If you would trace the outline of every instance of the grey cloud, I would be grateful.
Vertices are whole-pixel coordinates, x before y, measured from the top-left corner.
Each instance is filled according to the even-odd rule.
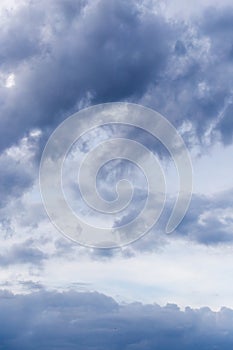
[[[33,183],[34,177],[30,171],[28,171],[29,169],[24,166],[21,162],[13,160],[8,157],[0,157],[0,165],[1,169],[0,176],[0,193],[1,191],[0,207],[4,206],[12,197],[16,198],[22,195],[27,188]]]
[[[232,196],[233,190],[217,194],[210,197],[206,196],[194,196],[189,209],[185,217],[177,229],[175,236],[176,235],[196,241],[202,244],[210,245],[223,244],[232,244],[233,240],[233,231],[232,202]]]
[[[11,89],[2,88],[0,96],[2,100],[1,117],[1,148],[9,147],[33,127],[41,127],[45,135],[67,116],[83,106],[96,103],[122,100],[126,99],[141,102],[162,112],[177,125],[186,120],[191,120],[199,138],[202,139],[204,133],[222,110],[225,101],[232,93],[232,28],[233,8],[209,9],[192,19],[186,24],[179,22],[168,22],[164,17],[162,12],[155,14],[145,2],[104,0],[97,2],[75,2],[70,0],[66,2],[31,2],[12,15],[8,14],[5,29],[0,35],[0,41],[2,49],[2,69],[7,73],[14,71],[16,78],[16,86]],[[226,128],[220,128],[223,139],[229,139]]]
[[[8,12],[3,30],[0,34],[1,54],[0,60],[2,73],[15,73],[16,85],[9,89],[2,87],[0,92],[1,106],[1,115],[0,126],[1,130],[0,147],[4,149],[18,142],[21,137],[28,134],[31,129],[38,127],[42,129],[42,136],[36,148],[41,148],[53,128],[62,120],[70,114],[83,106],[95,103],[123,100],[127,99],[143,103],[160,111],[177,125],[188,119],[192,122],[194,131],[201,141],[206,130],[221,112],[226,101],[231,96],[232,82],[232,64],[230,43],[232,34],[231,18],[233,9],[229,8],[219,11],[212,9],[185,24],[179,22],[175,24],[164,19],[162,12],[155,14],[143,3],[140,10],[140,2],[119,0],[121,1],[75,2],[70,0],[66,2],[30,2],[12,14]],[[11,191],[7,179],[16,184],[16,188],[12,187],[12,191],[22,193],[31,183],[31,178],[27,178],[26,167],[22,174],[6,174],[7,168],[2,163],[2,192]],[[229,107],[222,119],[214,130],[220,132],[224,143],[230,143],[232,138],[231,107]],[[191,136],[187,133],[187,141],[189,144]],[[40,150],[37,150],[35,156],[40,157]],[[230,40],[221,40],[224,36]]]
[[[44,128],[56,124],[73,110],[81,100],[90,97],[92,103],[112,101],[126,98],[132,95],[141,95],[150,81],[158,79],[169,52],[169,43],[171,39],[171,28],[162,17],[148,12],[144,14],[139,10],[138,4],[132,1],[128,2],[122,0],[117,2],[103,0],[97,3],[90,4],[82,10],[76,11],[64,10],[65,5],[53,1],[47,6],[43,3],[35,2],[23,11],[21,10],[9,19],[9,24],[18,35],[17,42],[23,52],[26,45],[24,41],[25,31],[31,36],[35,29],[40,35],[34,34],[34,47],[32,51],[37,53],[31,59],[21,58],[16,69],[16,87],[4,93],[4,101],[1,113],[3,117],[1,121],[1,128],[4,132],[1,141],[1,148],[8,147],[11,143],[16,141],[27,131],[34,127],[39,126]],[[19,27],[24,22],[28,23],[22,34]],[[9,58],[8,62],[11,69],[15,69]],[[12,42],[15,36],[8,30]],[[16,56],[15,52],[8,51],[8,55]],[[14,128],[10,127],[9,121],[14,121]],[[78,6],[70,1],[69,5],[74,7]],[[27,17],[29,10],[32,14],[31,18]],[[32,27],[32,31],[27,30],[27,26]],[[52,7],[53,15],[49,12]]]
[[[202,30],[203,28],[204,33],[209,35],[213,38],[215,42],[219,40],[222,34],[223,36],[227,33],[231,35],[232,35],[233,28],[233,24],[232,20],[233,12],[232,6],[223,6],[225,7],[221,8],[210,7],[205,10],[203,15],[204,19],[201,24]],[[224,42],[226,43],[222,43],[222,45],[230,45],[233,43],[229,42]]]
[[[233,115],[233,104],[231,103],[227,108],[224,116],[219,122],[216,127],[216,129],[220,131],[223,143],[226,145],[228,145],[232,143],[233,139],[233,121],[232,123]]]
[[[206,195],[193,195],[188,211],[175,231],[170,235],[165,235],[165,228],[167,223],[167,219],[170,215],[173,201],[169,201],[167,202],[160,218],[156,225],[146,235],[122,250],[121,253],[125,256],[130,256],[135,254],[139,251],[158,251],[164,248],[170,242],[179,238],[196,242],[200,244],[212,246],[219,245],[233,245],[233,220],[232,211],[233,199],[232,201],[233,189],[208,196]]]
[[[97,293],[82,293],[72,292],[60,293],[43,291],[26,295],[16,295],[1,291],[0,296],[0,333],[1,345],[5,350],[30,349],[98,349],[129,350],[136,349],[141,350],[158,348],[162,350],[172,349],[215,349],[228,350],[232,349],[233,339],[233,330],[232,325],[233,313],[231,309],[223,308],[218,312],[213,312],[209,308],[195,309],[188,307],[182,312],[177,305],[172,304],[162,307],[155,305],[145,305],[138,303],[120,305],[111,298]]]
[[[192,142],[192,135],[195,134],[196,138],[194,143],[198,142],[205,145],[206,141],[205,131],[212,129],[210,133],[212,142],[216,141],[216,131],[220,132],[223,142],[228,143],[232,141],[229,137],[230,131],[223,127],[215,127],[221,114],[223,125],[226,119],[228,120],[227,124],[230,129],[232,124],[229,120],[227,113],[227,107],[232,97],[232,88],[233,84],[232,75],[232,37],[233,33],[232,29],[233,7],[226,8],[223,6],[220,10],[215,8],[206,9],[203,13],[199,13],[198,17],[192,18],[183,27],[180,22],[176,31],[177,42],[173,43],[174,50],[169,56],[167,65],[165,71],[158,84],[149,88],[147,92],[139,102],[149,105],[163,113],[166,116],[176,125],[180,125],[185,121],[190,121],[192,124],[192,133],[187,133],[187,143]]]
[[[47,260],[47,255],[44,253],[39,249],[33,246],[33,241],[31,240],[27,240],[27,241],[20,243],[16,243],[12,244],[10,248],[9,248],[4,251],[5,252],[0,254],[0,266],[3,267],[16,264],[29,264],[40,265],[46,258]]]
[[[41,10],[37,11],[32,11],[31,12],[32,8],[29,4],[29,7],[20,7],[16,15],[7,10],[4,15],[3,13],[4,18],[3,23],[4,28],[1,32],[0,39],[1,50],[0,57],[0,64],[6,71],[14,66],[31,58],[34,56],[38,55],[42,48],[40,45],[36,45],[36,42],[40,44],[41,30],[41,23],[43,20],[43,13]]]
[[[34,291],[36,291],[44,289],[43,283],[42,285],[40,282],[35,282],[30,280],[26,280],[24,281],[19,281],[18,284],[22,286],[22,287],[31,292]]]
[[[192,143],[191,137],[193,133],[203,142],[205,131],[213,124],[213,133],[220,133],[223,143],[228,144],[232,142],[232,104],[230,100],[232,92],[232,29],[233,7],[218,10],[213,8],[184,24],[180,22],[172,23],[165,20],[162,13],[156,14],[149,10],[141,11],[146,2],[134,1],[110,1],[102,0],[96,3],[83,1],[78,2],[70,1],[31,2],[18,10],[13,15],[9,13],[5,24],[5,30],[0,32],[1,55],[1,72],[7,74],[15,72],[16,86],[9,89],[1,87],[0,92],[1,116],[0,121],[1,135],[0,142],[2,150],[17,143],[23,135],[29,135],[29,131],[36,127],[41,128],[43,135],[34,148],[34,156],[25,161],[16,161],[3,153],[0,158],[1,176],[0,174],[1,206],[5,206],[10,199],[19,197],[34,180],[33,157],[40,157],[40,149],[53,128],[69,114],[86,105],[94,103],[121,100],[130,100],[143,103],[160,111],[177,125],[185,121],[191,121],[193,129],[187,133],[187,142]],[[179,229],[180,234],[203,243],[231,242],[231,232],[218,217],[214,217],[211,225],[210,215],[204,225],[195,222],[203,211],[208,209],[208,199],[193,202],[191,209]],[[152,234],[139,242],[145,248],[151,246],[151,239],[158,245],[165,240]],[[34,207],[25,218],[25,226],[33,218],[34,226],[38,208]],[[141,134],[141,139],[146,140],[149,148],[150,139]],[[226,105],[221,119],[215,121]],[[220,210],[220,206],[214,203],[214,210]],[[8,218],[4,218],[3,226],[8,222]],[[138,242],[134,245],[140,249]],[[194,204],[201,208],[194,208]]]
[[[34,183],[35,177],[35,166],[34,161],[39,141],[38,137],[33,137],[29,134],[18,143],[1,154],[0,155],[0,191],[1,195],[0,202],[0,208],[5,207],[10,200],[19,198],[25,191],[29,187]]]

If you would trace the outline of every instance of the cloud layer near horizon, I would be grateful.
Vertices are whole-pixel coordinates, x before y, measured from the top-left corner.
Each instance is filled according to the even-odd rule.
[[[1,290],[0,297],[0,347],[5,350],[16,350],[27,349],[34,350],[41,349],[50,350],[54,349],[69,350],[73,349],[100,350],[108,349],[119,350],[153,350],[157,348],[161,350],[175,349],[180,350],[191,349],[217,349],[232,350],[233,336],[233,310],[224,308],[217,312],[213,312],[209,308],[193,309],[189,307],[182,311],[174,304],[168,304],[162,308],[158,304],[150,305],[144,305],[140,303],[118,304],[114,299],[98,293],[79,293],[71,291],[65,293],[50,292],[42,291],[26,295],[15,295]]]

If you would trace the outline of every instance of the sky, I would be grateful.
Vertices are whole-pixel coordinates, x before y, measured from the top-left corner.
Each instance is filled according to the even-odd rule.
[[[4,1],[0,5],[0,234],[0,349],[123,349],[130,350],[171,349],[232,349],[233,341],[233,253],[233,176],[233,5],[231,0],[216,1],[212,0],[182,2],[178,0],[127,0]],[[97,225],[103,222],[110,225],[113,221],[94,216],[77,200],[78,194],[75,184],[76,162],[100,143],[114,137],[126,137],[140,142],[154,153],[160,161],[166,178],[168,199],[157,224],[144,236],[133,243],[117,249],[98,249],[85,247],[66,238],[51,224],[43,205],[39,185],[39,170],[42,153],[46,143],[55,129],[71,115],[87,107],[110,102],[129,102],[153,109],[168,119],[183,138],[192,160],[193,176],[193,193],[189,208],[181,223],[172,234],[165,234],[166,224],[179,186],[176,168],[164,148],[145,133],[134,129],[108,127],[91,130],[70,150],[64,165],[64,187],[72,208],[79,211]],[[114,161],[99,172],[96,184],[104,198],[113,200],[117,181],[127,175],[137,189],[132,200],[132,208],[123,216],[115,218],[114,224],[137,214],[143,204],[145,179],[133,165]]]

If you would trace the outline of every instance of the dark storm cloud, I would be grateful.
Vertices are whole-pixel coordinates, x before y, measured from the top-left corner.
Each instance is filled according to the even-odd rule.
[[[3,29],[0,33],[0,71],[6,79],[10,73],[14,72],[16,85],[12,88],[0,87],[0,148],[3,150],[19,142],[23,135],[29,135],[30,130],[39,127],[42,131],[42,136],[32,151],[35,156],[40,157],[40,150],[48,136],[58,123],[73,112],[83,107],[94,103],[124,100],[143,103],[160,111],[176,125],[180,125],[185,121],[192,121],[192,130],[187,133],[187,142],[191,145],[193,133],[203,144],[206,131],[210,129],[211,138],[219,133],[224,144],[232,143],[233,127],[232,111],[233,61],[233,31],[232,27],[233,8],[209,9],[185,24],[177,20],[168,22],[160,11],[157,15],[142,1],[111,0],[91,1],[70,1],[29,2],[26,6],[20,6],[16,12],[8,12],[4,18]],[[190,212],[178,230],[182,234],[203,243],[228,242],[233,240],[220,211],[220,204],[213,209],[217,211],[211,222],[209,213],[203,222],[195,224],[201,214],[198,205],[205,212],[209,205],[207,199],[193,202]],[[34,180],[33,157],[19,160],[2,152],[0,160],[0,207],[5,206],[10,200],[21,196]],[[155,240],[157,245],[164,244],[164,240],[147,235],[144,239],[134,245],[139,248],[151,246],[150,239]],[[30,209],[24,220],[28,225],[38,223],[38,208]],[[142,141],[149,147],[150,139],[141,134]],[[3,224],[8,223],[9,218],[3,218]]]
[[[15,295],[2,291],[0,295],[0,332],[1,348],[5,350],[30,349],[62,349],[67,350],[71,349],[126,350],[153,350],[157,348],[161,350],[175,349],[179,350],[188,349],[193,350],[197,348],[201,350],[209,349],[230,350],[233,344],[233,313],[231,309],[223,308],[218,312],[213,312],[209,308],[195,309],[187,308],[182,312],[174,303],[163,307],[156,305],[143,305],[138,303],[119,305],[113,299],[99,293],[82,293],[72,292],[60,293],[43,291],[27,295]]]
[[[233,30],[232,25],[233,21],[233,7],[225,8],[220,9],[214,8],[207,9],[196,17],[191,19],[185,25],[179,24],[176,30],[176,36],[177,40],[173,42],[173,53],[169,56],[167,65],[163,76],[155,87],[148,90],[148,94],[142,99],[142,102],[160,111],[176,125],[180,125],[185,121],[190,121],[192,124],[192,132],[196,135],[198,142],[205,144],[206,138],[205,131],[209,131],[213,143],[216,139],[216,131],[220,133],[223,143],[230,143],[232,135],[232,122],[227,114],[231,113],[228,108],[231,104],[233,80],[232,73],[233,65],[232,54]],[[187,141],[188,143],[191,135],[188,133]],[[222,121],[218,124],[219,118]]]
[[[200,29],[204,35],[208,36],[211,44],[210,51],[210,55],[212,63],[212,77],[211,82],[215,90],[223,91],[223,97],[229,100],[224,111],[220,122],[217,124],[216,129],[220,131],[223,143],[228,144],[232,143],[233,129],[232,106],[233,82],[232,78],[233,58],[233,7],[225,7],[219,9],[211,8],[207,9],[204,13],[202,21],[200,24]]]
[[[95,4],[94,2],[82,7],[75,2],[70,2],[66,5],[54,1],[47,3],[30,3],[26,8],[20,10],[13,16],[9,16],[5,32],[0,34],[0,41],[3,47],[1,65],[8,72],[12,70],[16,76],[16,86],[8,91],[2,89],[1,128],[3,132],[1,139],[1,148],[8,147],[12,142],[16,142],[25,132],[34,127],[45,128],[54,124],[77,109],[83,99],[94,103],[120,100],[134,95],[141,96],[150,82],[158,80],[169,52],[169,44],[172,36],[170,27],[162,17],[148,12],[144,13],[139,12],[138,3],[134,1],[109,1],[103,0]]]
[[[43,19],[43,12],[39,9],[36,11],[30,11],[30,9],[26,7],[22,7],[15,16],[11,11],[5,11],[4,16],[4,21],[2,21],[2,28],[0,38],[1,51],[0,55],[0,59],[1,67],[5,68],[6,70],[16,66],[18,64],[23,61],[25,61],[36,55],[40,54],[41,48],[38,44],[40,40],[40,29],[41,23]]]
[[[71,113],[86,105],[103,102],[125,100],[140,101],[162,112],[177,125],[186,120],[191,120],[200,140],[212,121],[217,118],[227,100],[232,94],[232,68],[233,8],[209,9],[202,14],[186,23],[165,20],[162,12],[155,14],[145,2],[135,1],[115,0],[94,2],[82,1],[78,2],[70,1],[31,2],[21,7],[13,14],[9,13],[5,16],[4,29],[0,34],[1,53],[0,58],[1,72],[6,74],[15,73],[16,85],[13,89],[1,88],[0,94],[1,104],[1,149],[8,147],[32,128],[39,127],[43,129],[45,136],[48,128],[52,128]],[[230,141],[229,130],[225,128],[224,120],[218,129],[226,143]]]
[[[186,121],[191,121],[193,128],[192,133],[202,142],[206,131],[210,128],[212,137],[217,131],[226,145],[232,141],[232,110],[230,102],[233,83],[232,72],[233,58],[231,20],[233,16],[232,8],[217,10],[213,8],[193,19],[189,23],[166,21],[162,13],[155,14],[145,2],[137,1],[74,1],[29,2],[15,11],[6,13],[2,23],[3,29],[0,33],[0,54],[1,72],[5,80],[12,71],[15,75],[16,84],[13,88],[0,87],[0,128],[1,132],[0,149],[3,150],[15,144],[33,129],[38,127],[43,131],[34,155],[39,160],[41,148],[56,125],[72,113],[85,106],[95,103],[124,100],[140,102],[161,112],[177,126]],[[11,196],[20,196],[31,183],[33,179],[27,168],[17,167],[12,159],[6,166],[2,159],[1,170],[1,204],[5,204]],[[186,138],[187,144],[192,144],[191,136],[187,131]],[[221,119],[215,119],[222,113]],[[143,140],[147,138],[142,135]]]

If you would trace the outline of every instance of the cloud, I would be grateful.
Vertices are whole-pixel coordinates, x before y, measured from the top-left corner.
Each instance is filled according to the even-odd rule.
[[[19,281],[19,285],[20,285],[27,290],[32,291],[36,291],[44,289],[43,283],[42,285],[40,282],[36,282],[29,280],[25,280],[27,281]]]
[[[150,81],[158,79],[169,52],[169,43],[171,39],[171,28],[161,16],[147,12],[140,11],[137,2],[113,1],[103,1],[89,3],[81,2],[82,6],[75,2],[69,1],[66,5],[53,1],[49,4],[36,2],[20,8],[11,18],[10,14],[7,19],[6,29],[0,36],[2,44],[2,67],[4,71],[14,70],[15,78],[15,86],[10,89],[2,89],[2,110],[1,129],[3,133],[1,140],[1,149],[7,147],[18,140],[29,130],[36,127],[45,128],[56,124],[73,110],[77,110],[80,103],[85,100],[94,103],[113,101],[127,98],[133,95],[141,96]],[[9,121],[13,123],[14,127],[10,126]]]
[[[164,308],[157,305],[145,305],[138,303],[120,305],[111,298],[99,293],[79,293],[70,291],[63,293],[50,292],[42,291],[26,295],[16,295],[2,291],[0,295],[0,336],[2,348],[7,350],[14,349],[67,349],[114,349],[141,350],[158,348],[164,350],[172,348],[177,349],[216,349],[231,350],[233,342],[233,331],[232,327],[233,313],[231,309],[223,308],[218,312],[213,312],[209,308],[193,309],[188,307],[182,312],[176,304],[168,304]]]
[[[35,247],[33,247],[33,241],[31,240],[24,241],[26,242],[12,244],[10,248],[5,250],[4,253],[0,253],[0,266],[3,267],[16,264],[27,264],[40,265],[47,257],[47,255],[39,249]]]
[[[185,217],[177,229],[176,234],[198,242],[202,244],[210,245],[223,244],[232,244],[233,238],[233,217],[231,207],[232,209],[232,190],[230,190],[210,196],[199,196],[197,195],[193,197],[190,207]]]
[[[216,126],[216,129],[220,131],[222,140],[225,145],[228,145],[232,143],[233,139],[233,125],[232,121],[233,111],[233,105],[231,102],[227,108],[225,112],[223,119],[222,117],[221,119]]]
[[[36,128],[41,134],[34,151],[33,157],[19,162],[3,153],[0,157],[1,175],[1,206],[13,197],[19,197],[35,180],[37,169],[29,169],[40,156],[44,144],[52,130],[65,118],[82,107],[96,103],[125,100],[141,103],[160,111],[177,126],[190,121],[190,130],[184,135],[189,146],[199,142],[205,146],[207,132],[212,142],[220,136],[224,145],[232,142],[231,102],[232,90],[232,49],[231,40],[221,40],[225,37],[231,38],[232,28],[233,8],[229,6],[220,8],[203,8],[185,23],[179,18],[175,21],[166,17],[166,12],[148,3],[137,1],[70,1],[64,2],[26,2],[4,16],[4,29],[0,34],[1,53],[0,58],[2,83],[0,89],[0,127],[1,131],[0,150],[8,150],[20,144]],[[9,77],[14,77],[14,85],[5,87]]]
[[[27,132],[36,127],[41,128],[46,138],[49,128],[53,129],[58,123],[73,112],[86,105],[110,101],[129,100],[143,103],[160,111],[177,125],[189,119],[201,141],[211,123],[216,121],[226,101],[232,94],[232,47],[231,43],[233,8],[229,6],[220,8],[203,8],[184,24],[179,17],[176,22],[166,18],[166,11],[157,10],[146,2],[134,1],[83,1],[77,2],[70,0],[64,3],[55,1],[26,3],[5,16],[4,29],[0,34],[1,54],[1,72],[7,79],[14,74],[15,85],[8,88],[2,86],[0,90],[1,110],[2,117],[0,123],[2,133],[0,148],[4,149],[19,141]],[[229,129],[218,127],[224,142],[229,142]],[[230,40],[222,40],[225,36]]]
[[[232,28],[233,6],[219,8],[210,7],[205,8],[191,16],[186,21],[185,26],[179,19],[175,29],[177,39],[173,43],[173,51],[169,54],[168,62],[161,78],[155,87],[152,83],[148,88],[147,92],[140,100],[141,103],[148,105],[160,111],[176,125],[180,125],[188,120],[191,124],[191,132],[187,133],[186,137],[187,143],[199,143],[205,147],[207,142],[215,142],[219,133],[223,143],[230,143],[229,133],[232,133],[226,128],[216,127],[220,118],[224,124],[226,119],[228,120],[227,125],[231,128],[228,115],[228,107],[231,103],[232,95],[232,46],[231,42],[232,32]],[[192,134],[195,134],[195,142],[192,141]],[[228,37],[228,41],[223,39]]]
[[[203,150],[208,142],[213,143],[220,137],[224,145],[232,143],[232,52],[232,7],[217,9],[213,8],[191,15],[185,24],[180,18],[168,19],[163,11],[154,11],[143,1],[71,1],[29,2],[5,16],[4,29],[0,34],[1,51],[0,56],[0,128],[1,132],[0,145],[2,152],[0,156],[1,227],[6,235],[11,237],[7,243],[13,245],[0,254],[0,264],[3,269],[13,265],[33,265],[41,267],[45,260],[58,258],[70,260],[86,255],[97,260],[123,257],[131,257],[139,252],[156,252],[178,236],[206,245],[232,244],[232,192],[211,197],[197,196],[193,199],[190,209],[176,233],[169,238],[165,237],[163,228],[159,227],[134,244],[120,251],[88,251],[81,247],[77,247],[57,236],[44,214],[42,205],[33,192],[28,194],[27,189],[37,182],[38,170],[35,163],[40,157],[42,148],[51,131],[65,118],[82,107],[96,103],[123,100],[144,104],[161,112],[177,126],[188,125],[188,129],[184,136],[189,147],[200,143]],[[129,131],[124,134],[132,138],[136,136],[150,148],[152,143],[150,138],[144,134]],[[152,346],[144,339],[137,344],[127,345],[129,349],[145,348]],[[112,183],[104,173],[105,190],[112,189]],[[36,247],[34,243],[39,239],[44,240],[43,249]],[[141,204],[142,199],[139,195],[135,201],[134,212],[138,209],[137,204]],[[98,136],[94,135],[86,144],[96,142]],[[15,243],[16,234],[20,237],[22,243]],[[5,84],[13,76],[15,84]],[[17,200],[23,195],[31,197],[26,200]]]
[[[7,205],[7,203],[14,199],[21,197],[28,188],[33,185],[35,178],[35,159],[37,151],[39,136],[37,133],[30,133],[30,134],[21,139],[19,143],[9,148],[0,154],[0,190],[1,194],[0,203],[0,209]]]

